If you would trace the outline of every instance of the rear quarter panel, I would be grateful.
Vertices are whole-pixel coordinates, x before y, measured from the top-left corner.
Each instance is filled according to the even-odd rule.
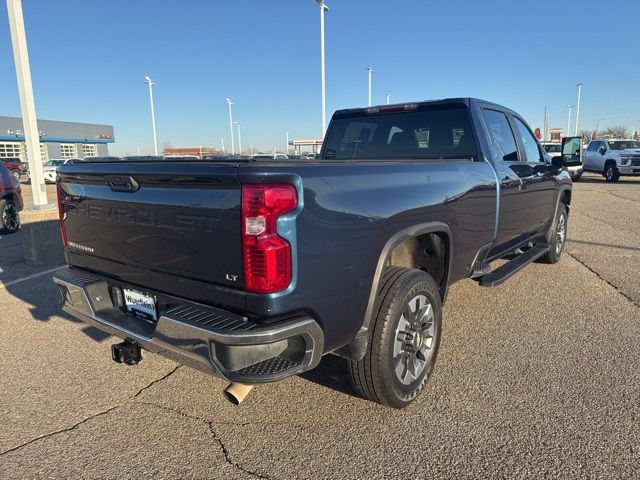
[[[465,277],[478,250],[493,239],[496,210],[496,185],[493,171],[489,163],[472,161],[448,162],[323,162],[305,164],[249,165],[240,167],[238,176],[241,183],[288,181],[297,185],[302,194],[303,206],[295,221],[295,249],[296,280],[289,290],[273,295],[247,295],[247,309],[257,313],[275,315],[295,310],[309,310],[325,331],[325,348],[329,351],[348,343],[362,326],[374,279],[377,264],[385,245],[394,234],[412,226],[432,222],[442,222],[448,225],[452,233],[450,244],[452,256],[449,283]]]

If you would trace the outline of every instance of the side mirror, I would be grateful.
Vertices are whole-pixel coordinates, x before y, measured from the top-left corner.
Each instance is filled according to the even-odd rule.
[[[562,139],[561,151],[562,155],[557,157],[563,166],[578,165],[582,164],[582,137],[566,137]]]
[[[606,152],[606,146],[602,145],[600,145],[599,149],[598,147],[598,152],[602,155],[604,155]]]

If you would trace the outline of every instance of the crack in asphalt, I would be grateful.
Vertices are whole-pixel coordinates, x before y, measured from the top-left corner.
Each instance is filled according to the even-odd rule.
[[[132,397],[127,401],[91,415],[77,422],[71,426],[62,428],[58,430],[41,435],[31,439],[19,445],[10,448],[4,451],[0,452],[0,457],[6,454],[13,452],[31,444],[39,440],[51,437],[61,433],[67,432],[73,430],[79,426],[93,419],[106,414],[112,411],[122,407],[139,396],[144,391],[156,384],[165,380],[178,370],[183,365],[178,365],[169,372],[158,379],[154,380],[142,388]]]
[[[140,394],[150,388],[156,384],[161,382],[165,380],[175,373],[178,369],[184,366],[180,364],[175,366],[172,370],[160,378],[155,380],[151,382],[147,385],[139,390],[132,398],[133,399],[137,398]]]
[[[118,408],[122,407],[122,405],[117,405],[109,408],[100,412],[94,414],[74,424],[74,425],[41,435],[28,441],[16,446],[2,452],[0,452],[0,456],[13,452],[31,444],[39,440],[47,438],[66,432],[73,430],[79,426],[93,419],[106,414]]]
[[[270,478],[264,475],[247,469],[232,459],[228,449],[222,440],[216,432],[213,426],[215,422],[210,421],[205,418],[195,415],[170,407],[150,402],[142,401],[138,400],[133,403],[143,404],[173,413],[181,416],[187,418],[198,420],[207,425],[211,433],[213,438],[219,446],[224,457],[226,463],[239,470],[260,479],[270,480]]]
[[[565,253],[570,257],[575,260],[608,285],[612,287],[618,293],[631,303],[633,305],[640,308],[640,304],[635,301],[628,294],[623,291],[617,286],[612,283],[605,278],[599,273],[576,256],[573,254],[565,250],[564,254]]]
[[[213,427],[213,422],[207,422],[211,433],[213,437],[219,445],[224,456],[226,462],[241,471],[261,479],[265,479],[269,480],[270,477],[265,476],[261,474],[246,469],[233,460],[232,459],[227,448],[224,443],[215,431]]]

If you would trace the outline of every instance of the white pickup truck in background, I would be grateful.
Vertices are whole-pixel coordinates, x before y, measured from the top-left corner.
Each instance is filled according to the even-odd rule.
[[[604,176],[607,182],[617,182],[620,176],[633,175],[640,175],[640,141],[617,139],[598,139],[590,142],[583,156],[583,164],[584,171],[600,173]]]

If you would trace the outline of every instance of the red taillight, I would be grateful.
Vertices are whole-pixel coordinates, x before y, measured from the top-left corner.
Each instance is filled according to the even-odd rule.
[[[66,202],[66,198],[67,198],[62,190],[59,178],[56,183],[57,202],[58,206],[59,215],[59,219],[61,234],[64,247],[66,248],[68,243],[67,236],[66,228],[64,223],[65,211],[64,205]]]
[[[248,184],[242,186],[242,219],[244,278],[245,290],[257,293],[272,293],[286,289],[290,285],[292,268],[291,253],[291,247],[288,241],[277,234],[277,218],[297,207],[297,196],[295,188],[291,185],[285,184]]]

